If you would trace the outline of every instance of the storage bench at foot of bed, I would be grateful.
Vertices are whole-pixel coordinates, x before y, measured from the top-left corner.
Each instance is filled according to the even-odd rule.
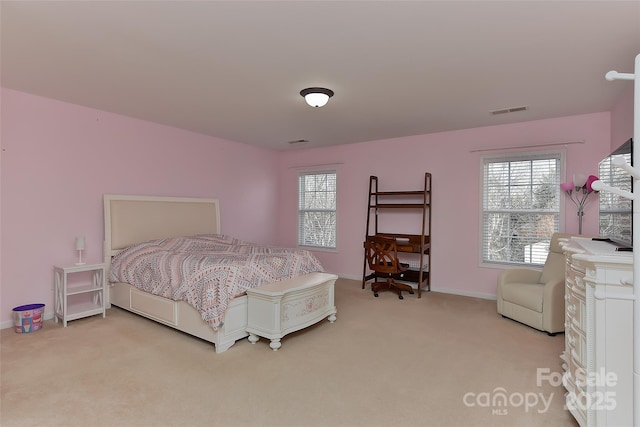
[[[299,278],[280,281],[247,290],[248,304],[248,321],[246,330],[249,334],[249,341],[255,344],[261,336],[271,340],[270,347],[276,352],[281,346],[280,339],[285,335],[307,327],[327,318],[332,324],[336,319],[336,308],[334,302],[334,285],[338,276],[326,273],[312,273],[305,276],[303,281]]]

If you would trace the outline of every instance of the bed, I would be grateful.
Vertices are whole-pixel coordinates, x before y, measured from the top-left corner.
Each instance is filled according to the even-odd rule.
[[[105,264],[108,278],[114,257],[131,246],[156,239],[167,239],[187,236],[220,234],[220,216],[218,199],[212,199],[119,195],[105,194],[104,199],[104,228],[105,232],[104,249]],[[236,341],[249,335],[247,329],[248,303],[246,294],[234,298],[229,302],[225,312],[223,321],[215,328],[208,322],[202,319],[202,315],[196,308],[184,301],[177,301],[161,296],[148,293],[124,282],[109,283],[109,291],[107,295],[107,307],[116,306],[210,342],[214,344],[216,353],[220,353],[229,349]],[[306,286],[315,286],[323,283],[330,284],[332,289],[337,276],[327,273],[315,272],[292,279],[292,287],[302,283]]]

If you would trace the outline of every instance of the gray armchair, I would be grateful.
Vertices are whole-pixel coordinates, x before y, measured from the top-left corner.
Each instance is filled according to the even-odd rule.
[[[564,331],[565,311],[565,259],[558,239],[571,238],[572,234],[554,233],[551,239],[548,256],[542,271],[531,269],[519,268],[502,271],[498,277],[497,290],[497,312],[503,316],[517,321],[539,330],[545,331],[551,336]]]

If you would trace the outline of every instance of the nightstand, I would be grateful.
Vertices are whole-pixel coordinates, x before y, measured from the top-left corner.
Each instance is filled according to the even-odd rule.
[[[56,323],[61,319],[65,328],[68,321],[102,313],[103,318],[106,317],[105,294],[106,290],[105,263],[99,263],[64,267],[54,266],[55,308],[54,318]],[[70,275],[78,274],[80,280],[69,280]]]

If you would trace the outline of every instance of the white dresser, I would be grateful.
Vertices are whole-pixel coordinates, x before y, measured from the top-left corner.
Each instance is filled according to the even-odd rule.
[[[568,391],[566,395],[566,406],[581,426],[633,426],[633,301],[614,297],[621,294],[628,295],[633,293],[632,285],[622,283],[631,283],[633,275],[633,257],[631,252],[618,252],[613,244],[584,238],[573,238],[562,244],[566,257],[565,352],[561,355],[563,370],[563,384]]]

